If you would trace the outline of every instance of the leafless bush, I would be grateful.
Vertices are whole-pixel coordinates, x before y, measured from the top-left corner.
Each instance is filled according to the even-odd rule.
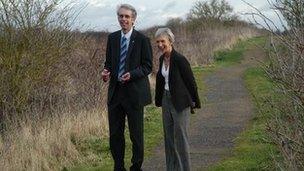
[[[53,87],[62,81],[62,72],[58,68],[58,62],[69,55],[75,45],[74,36],[71,31],[69,19],[71,18],[69,9],[65,8],[56,11],[58,0],[45,1],[41,0],[0,0],[0,66],[1,70],[0,77],[1,84],[0,89],[0,112],[2,119],[6,117],[10,117],[14,114],[20,114],[38,103],[42,109],[51,108],[51,102],[56,95],[56,92],[51,92]]]
[[[188,19],[210,19],[225,20],[230,18],[233,10],[232,6],[226,1],[224,0],[210,0],[208,1],[197,1],[191,9],[189,15],[188,14]]]
[[[100,40],[71,30],[71,26],[75,14],[71,8],[61,6],[60,0],[0,0],[0,117],[1,129],[0,146],[0,170],[60,170],[64,166],[69,166],[77,162],[83,162],[83,158],[76,149],[75,141],[90,136],[107,137],[107,122],[105,108],[105,85],[101,84],[100,73],[105,44],[105,36]]]
[[[209,65],[213,63],[214,52],[221,49],[227,49],[231,47],[238,41],[241,39],[245,39],[247,38],[256,36],[261,34],[259,30],[251,25],[245,22],[241,21],[223,21],[203,19],[199,19],[193,20],[194,19],[181,22],[180,20],[169,20],[167,24],[173,31],[176,37],[176,42],[174,45],[176,49],[186,56],[193,65]]]
[[[91,34],[85,35],[79,35],[79,48],[75,48],[70,58],[66,58],[63,64],[67,69],[66,75],[67,81],[65,87],[66,93],[70,99],[69,104],[74,109],[80,110],[84,109],[101,108],[105,109],[106,91],[106,84],[104,84],[101,78],[101,73],[105,57],[106,39],[107,33],[102,33],[96,36]]]
[[[100,77],[100,66],[104,53],[105,41],[96,42],[97,40],[91,37],[72,31],[71,25],[74,18],[75,14],[71,8],[59,6],[61,0],[42,1],[44,0],[0,0],[0,66],[1,70],[0,77],[0,113],[2,120],[16,118],[15,114],[20,116],[34,112],[43,115],[65,110],[75,110],[96,107],[104,98],[104,93]]]
[[[255,20],[255,22],[267,29],[268,29],[271,34],[271,46],[269,52],[269,63],[266,67],[267,76],[274,81],[278,88],[276,93],[279,96],[273,100],[269,100],[272,104],[274,112],[272,115],[272,119],[268,126],[275,143],[278,145],[284,157],[285,165],[279,166],[284,169],[291,170],[302,170],[304,167],[304,1],[300,0],[291,0],[287,1],[283,0],[277,0],[273,2],[268,1],[272,6],[280,22],[279,24],[276,23],[261,12],[255,8],[256,12],[252,14]],[[257,21],[257,17],[262,18],[263,23]],[[280,29],[282,31],[275,31]]]
[[[174,32],[176,39],[174,46],[180,52],[188,58],[192,65],[209,65],[213,63],[214,52],[221,49],[226,49],[231,47],[239,40],[261,35],[261,32],[254,26],[238,19],[233,13],[233,9],[229,3],[224,0],[210,0],[208,1],[199,1],[194,4],[190,11],[186,20],[179,18],[172,18],[167,21],[166,26],[170,28]],[[144,32],[153,40],[154,35],[156,28],[150,28]],[[154,60],[154,73],[158,63],[157,59],[159,55],[157,53],[157,49],[155,46],[154,55],[156,60]]]

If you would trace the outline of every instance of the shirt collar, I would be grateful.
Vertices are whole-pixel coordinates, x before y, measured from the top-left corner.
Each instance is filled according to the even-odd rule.
[[[129,40],[133,31],[133,27],[131,27],[131,29],[128,33],[124,34],[122,30],[121,33],[121,37],[125,36],[127,40]]]

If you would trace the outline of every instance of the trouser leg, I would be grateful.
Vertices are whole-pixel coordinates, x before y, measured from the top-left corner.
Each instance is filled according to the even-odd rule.
[[[189,113],[190,109],[188,108],[180,112],[173,112],[174,128],[174,133],[175,145],[178,156],[178,159],[179,165],[182,171],[189,171],[190,169],[190,162],[189,147],[188,136],[187,131],[188,133],[189,117]]]
[[[141,169],[144,157],[144,148],[143,129],[143,107],[139,106],[129,105],[125,105],[124,107],[127,113],[128,125],[130,134],[130,138],[132,143],[132,160],[131,158],[132,166],[130,167],[130,171],[140,171]]]
[[[125,125],[125,113],[121,105],[117,105],[115,106],[110,106],[108,109],[109,128],[110,140],[110,148],[111,152],[114,162],[114,170],[116,171],[120,171],[125,170],[124,167],[124,163],[125,143],[124,135]]]
[[[169,92],[167,92],[165,91],[163,96],[162,105],[162,116],[163,120],[164,138],[165,145],[166,163],[166,170],[169,171],[177,171],[181,169],[179,169],[177,152],[175,147],[174,130],[174,121],[172,116],[171,107],[170,96]]]

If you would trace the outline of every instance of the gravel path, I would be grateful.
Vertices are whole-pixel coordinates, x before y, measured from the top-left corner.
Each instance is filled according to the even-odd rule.
[[[256,63],[252,58],[259,57],[261,54],[254,48],[245,53],[242,63],[233,66],[222,68],[211,74],[204,79],[208,89],[205,95],[207,102],[202,107],[202,109],[198,110],[194,116],[192,114],[189,132],[190,147],[190,151],[192,170],[206,170],[207,167],[231,155],[231,151],[234,146],[234,141],[241,132],[245,129],[246,125],[251,118],[253,113],[253,106],[243,80],[242,76],[245,70]],[[143,166],[144,171],[161,171],[165,170],[164,144],[162,142],[155,150],[153,156],[145,160],[144,167]]]

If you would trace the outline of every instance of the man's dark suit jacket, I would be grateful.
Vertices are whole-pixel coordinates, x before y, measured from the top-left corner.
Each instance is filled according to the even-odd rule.
[[[139,32],[134,29],[131,36],[128,49],[125,68],[125,72],[130,72],[131,77],[129,81],[124,83],[123,84],[125,91],[125,95],[129,103],[133,105],[144,106],[152,102],[151,98],[150,87],[148,76],[152,70],[152,50],[150,42],[148,38]],[[119,84],[118,79],[118,71],[120,56],[121,31],[117,31],[108,35],[108,40],[106,54],[105,68],[111,72],[111,74],[108,92],[108,106],[116,102],[112,102],[113,96],[117,85]]]
[[[169,74],[169,88],[171,96],[172,103],[177,111],[179,112],[188,107],[195,108],[200,108],[201,106],[197,90],[197,86],[189,63],[185,57],[177,52],[173,49],[171,53],[170,61]],[[161,72],[164,56],[162,55],[159,60],[159,69],[156,78],[155,102],[155,105],[159,107],[162,106],[162,99],[164,90],[165,80]]]

